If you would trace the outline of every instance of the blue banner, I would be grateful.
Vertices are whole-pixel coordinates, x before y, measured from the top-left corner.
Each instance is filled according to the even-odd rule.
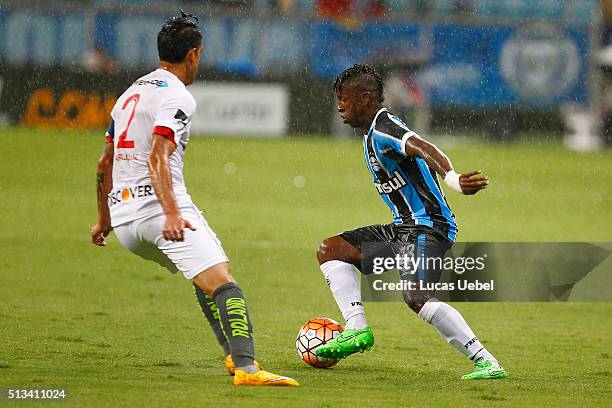
[[[86,21],[82,13],[55,14],[32,12],[12,12],[10,13],[0,13],[0,54],[3,60],[13,64],[23,64],[27,63],[42,64],[68,64],[78,60],[87,49],[86,45],[87,32]]]
[[[587,25],[572,25],[537,23],[522,25],[496,25],[430,24],[411,22],[373,22],[358,26],[348,27],[330,22],[277,18],[206,17],[201,20],[204,37],[203,66],[225,73],[235,73],[256,78],[263,76],[291,77],[309,68],[312,77],[331,81],[342,70],[356,62],[366,62],[381,68],[408,66],[418,60],[423,67],[415,78],[433,106],[491,107],[512,105],[549,107],[568,102],[588,104],[589,52],[589,29]],[[0,58],[11,64],[62,64],[78,67],[85,53],[96,46],[103,47],[122,68],[134,69],[153,68],[158,62],[156,37],[162,23],[168,17],[154,14],[126,15],[113,12],[98,12],[93,17],[80,13],[55,14],[19,11],[0,13]]]
[[[360,29],[348,30],[337,24],[329,22],[324,22],[313,25],[313,42],[311,48],[311,57],[312,71],[317,77],[333,78],[347,67],[357,62],[367,62],[375,66],[385,65],[391,58],[401,59],[403,55],[409,58],[411,54],[420,53],[425,46],[423,42],[423,30],[421,26],[415,23],[411,24],[403,23],[402,24],[381,22],[364,24]]]
[[[450,25],[437,25],[433,31],[433,54],[430,63],[422,78],[429,90],[433,105],[498,106],[518,104],[522,105],[543,106],[557,105],[565,101],[583,104],[588,102],[589,32],[587,28],[560,27],[546,24],[536,24],[516,27],[502,26],[489,26],[485,27]]]
[[[262,21],[249,18],[235,18],[218,17],[200,19],[204,40],[203,65],[227,73],[236,73],[256,77],[266,73],[273,74],[296,70],[307,63],[307,49],[303,42],[307,25],[298,21],[291,22],[275,19]],[[126,67],[153,66],[158,62],[156,39],[160,26],[160,22],[165,21],[166,16],[123,16],[116,14],[101,14],[96,17],[95,43],[107,49],[112,57]]]

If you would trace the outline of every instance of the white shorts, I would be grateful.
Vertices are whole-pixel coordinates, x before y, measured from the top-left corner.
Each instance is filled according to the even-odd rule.
[[[164,214],[132,221],[118,226],[114,229],[116,237],[125,248],[143,258],[157,263],[174,273],[180,270],[186,278],[190,280],[203,271],[217,264],[229,261],[219,240],[195,205],[180,208],[182,217],[190,221],[197,230],[184,229],[184,241],[178,242],[168,241],[163,238],[162,231],[166,218]]]

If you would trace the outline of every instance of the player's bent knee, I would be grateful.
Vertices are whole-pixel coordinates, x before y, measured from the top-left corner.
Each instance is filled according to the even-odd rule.
[[[412,290],[404,290],[402,294],[404,301],[408,306],[413,311],[418,314],[424,305],[432,296],[427,292],[418,291]]]
[[[361,261],[361,252],[351,244],[346,241],[340,236],[334,236],[324,240],[320,245],[317,251],[317,258],[320,265],[324,264],[326,262],[336,260],[349,263],[359,268]]]
[[[320,265],[335,258],[332,255],[334,251],[333,248],[333,236],[332,238],[328,238],[321,242],[317,251],[317,258]]]
[[[202,289],[207,295],[212,296],[215,290],[221,286],[228,283],[235,283],[235,280],[231,274],[228,262],[224,262],[212,266],[198,274],[193,279],[193,283]]]

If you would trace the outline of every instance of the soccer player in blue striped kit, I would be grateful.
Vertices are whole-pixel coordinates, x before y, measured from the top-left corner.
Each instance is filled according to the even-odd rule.
[[[366,164],[371,174],[378,193],[393,213],[392,224],[366,226],[325,239],[317,252],[320,267],[346,323],[346,329],[342,334],[316,350],[319,357],[342,359],[354,353],[368,350],[374,345],[374,336],[366,320],[359,287],[357,268],[363,273],[370,273],[368,248],[382,247],[387,256],[393,257],[409,246],[414,247],[417,256],[424,259],[442,257],[452,246],[457,234],[457,225],[438,181],[439,174],[450,188],[466,195],[472,195],[488,187],[489,179],[475,171],[460,174],[456,173],[448,157],[434,145],[422,139],[383,105],[384,84],[378,72],[369,65],[357,64],[343,71],[335,81],[334,88],[338,102],[338,111],[344,123],[364,132],[363,145]],[[441,336],[459,351],[474,362],[474,370],[461,378],[466,379],[494,379],[508,376],[493,356],[481,343],[456,309],[434,297],[435,290],[420,289],[416,290],[403,290],[403,297],[408,306],[424,320],[434,326]],[[411,272],[400,271],[402,279],[419,283],[437,283],[442,272],[426,262]]]

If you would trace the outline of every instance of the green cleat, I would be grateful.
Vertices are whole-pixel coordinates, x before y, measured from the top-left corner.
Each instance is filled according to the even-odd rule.
[[[500,366],[495,367],[490,361],[480,358],[475,362],[475,366],[474,371],[469,374],[461,376],[461,379],[466,380],[493,379],[500,379],[507,378],[508,376],[504,369]]]
[[[338,359],[343,359],[357,352],[362,352],[370,350],[374,343],[374,338],[372,330],[368,327],[357,330],[348,329],[343,332],[337,337],[331,340],[325,344],[317,348],[315,352],[318,357]]]

